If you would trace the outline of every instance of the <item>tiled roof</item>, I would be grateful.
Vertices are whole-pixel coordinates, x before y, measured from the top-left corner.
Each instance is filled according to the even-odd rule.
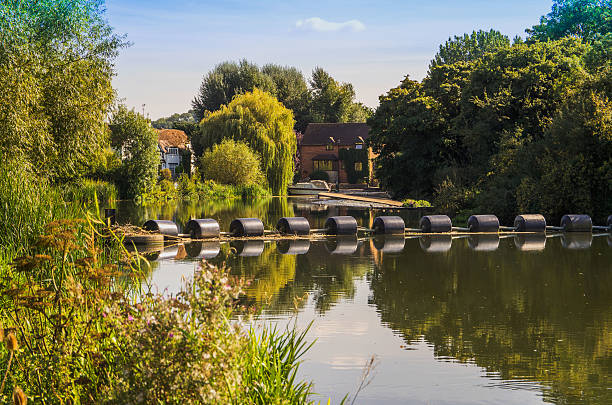
[[[346,146],[353,145],[361,141],[361,139],[366,140],[369,136],[369,128],[367,124],[363,123],[310,123],[307,127],[300,145],[326,145],[332,143],[332,139],[334,144]]]
[[[158,143],[161,149],[165,152],[168,147],[176,147],[180,149],[188,149],[189,140],[187,136],[184,131],[175,129],[159,129],[158,132]]]

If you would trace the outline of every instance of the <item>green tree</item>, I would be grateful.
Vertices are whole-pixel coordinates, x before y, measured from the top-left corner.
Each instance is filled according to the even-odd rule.
[[[150,190],[156,183],[158,168],[160,160],[158,148],[158,135],[145,117],[123,105],[119,105],[112,115],[110,122],[112,146],[117,150],[123,162],[118,171],[117,181],[122,195],[131,198],[141,195]]]
[[[261,170],[261,161],[258,155],[245,143],[241,141],[237,142],[230,139],[224,139],[220,144],[216,144],[210,149],[205,152],[200,161],[201,173],[204,179],[212,180],[220,184],[241,185],[261,185],[265,184],[265,178]]]
[[[173,129],[175,124],[194,123],[195,121],[193,115],[195,110],[190,110],[185,113],[175,113],[168,117],[164,117],[157,119],[159,120],[152,121],[152,127],[159,129]]]
[[[371,113],[368,108],[360,104],[354,102],[355,94],[353,87],[350,83],[341,83],[335,80],[331,75],[321,68],[318,67],[313,70],[310,82],[311,96],[310,115],[312,122],[364,122]]]
[[[530,29],[526,30],[530,40],[540,41],[555,40],[568,36],[576,36],[590,42],[594,41],[598,36],[612,33],[612,0],[554,0],[551,12],[545,16],[540,17],[540,24],[534,26]]]
[[[450,38],[442,45],[440,45],[439,50],[430,64],[430,68],[436,66],[447,64],[451,64],[462,61],[467,62],[476,60],[480,58],[486,53],[494,52],[502,48],[510,47],[510,41],[508,37],[495,30],[491,29],[490,31],[484,31],[482,30],[474,31],[469,36],[467,33],[462,36],[454,36],[454,38]]]
[[[271,78],[275,85],[275,89],[273,93],[280,102],[286,107],[292,110],[296,121],[295,131],[304,131],[310,119],[309,109],[310,99],[310,95],[306,81],[302,73],[294,67],[285,66],[281,66],[273,64],[267,64],[262,67],[262,72]]]
[[[272,79],[267,75],[261,72],[258,66],[244,59],[239,62],[223,62],[218,65],[204,77],[197,94],[192,102],[195,121],[200,122],[205,116],[207,111],[212,112],[217,110],[223,105],[228,105],[236,95],[251,91],[256,88],[269,92],[274,93],[275,89],[275,85]]]
[[[293,178],[294,164],[293,158],[296,151],[296,138],[293,128],[295,123],[292,112],[286,108],[273,96],[256,88],[255,90],[236,97],[232,102],[204,118],[200,124],[200,132],[193,138],[193,143],[203,150],[207,149],[227,138],[245,142],[261,156],[262,168],[272,193],[279,195],[284,195]]]
[[[112,62],[119,49],[126,44],[123,38],[115,34],[104,18],[103,2],[96,0],[67,0],[24,1],[8,0],[0,3],[0,152],[14,155],[18,155],[29,161],[39,174],[58,180],[83,176],[98,166],[108,142],[104,120],[114,97],[111,81],[113,70]]]

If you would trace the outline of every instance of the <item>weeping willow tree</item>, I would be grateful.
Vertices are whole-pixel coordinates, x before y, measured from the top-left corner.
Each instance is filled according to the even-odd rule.
[[[262,170],[266,177],[271,191],[276,195],[284,195],[293,178],[294,166],[293,157],[296,151],[296,138],[293,131],[294,121],[293,113],[271,95],[255,88],[254,91],[235,97],[229,104],[210,114],[203,119],[200,124],[200,130],[193,141],[195,148],[201,151],[208,149],[226,139],[233,139],[237,141],[243,141],[261,156]]]

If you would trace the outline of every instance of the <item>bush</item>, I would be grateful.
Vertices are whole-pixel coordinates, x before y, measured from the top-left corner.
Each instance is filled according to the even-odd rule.
[[[245,186],[254,184],[265,185],[265,179],[261,170],[261,162],[259,156],[245,143],[226,139],[219,144],[213,146],[212,150],[206,151],[202,157],[200,163],[203,178],[221,184]]]
[[[329,180],[329,176],[327,172],[319,170],[316,170],[318,171],[314,171],[310,176],[310,179],[313,180],[323,180],[328,182]]]
[[[84,203],[93,203],[96,197],[101,202],[111,202],[117,199],[118,192],[114,184],[105,181],[88,179],[83,179],[74,183],[69,183],[60,187],[63,195],[64,200],[73,202]]]
[[[406,199],[402,201],[404,207],[415,208],[421,208],[430,207],[432,206],[430,202],[425,200],[420,200]]]

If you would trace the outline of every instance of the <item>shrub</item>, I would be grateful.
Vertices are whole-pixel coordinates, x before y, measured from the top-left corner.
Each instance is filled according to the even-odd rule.
[[[220,184],[238,185],[265,184],[265,180],[261,170],[261,162],[259,157],[246,143],[225,139],[219,145],[214,145],[212,149],[205,152],[200,161],[203,178],[213,181]]]
[[[110,202],[116,200],[118,194],[117,189],[114,184],[105,181],[88,179],[83,179],[76,182],[63,185],[61,188],[64,200],[73,202],[84,203],[92,203],[96,197],[100,202]]]
[[[432,206],[430,202],[425,200],[420,200],[406,199],[402,201],[404,207],[417,208],[421,208],[430,207]]]
[[[329,176],[327,172],[319,170],[316,171],[315,171],[310,175],[310,179],[313,180],[320,180],[329,181]]]
[[[172,180],[172,172],[169,170],[171,169],[165,168],[167,169],[162,169],[160,172],[160,176],[162,180],[166,180],[168,181]]]

